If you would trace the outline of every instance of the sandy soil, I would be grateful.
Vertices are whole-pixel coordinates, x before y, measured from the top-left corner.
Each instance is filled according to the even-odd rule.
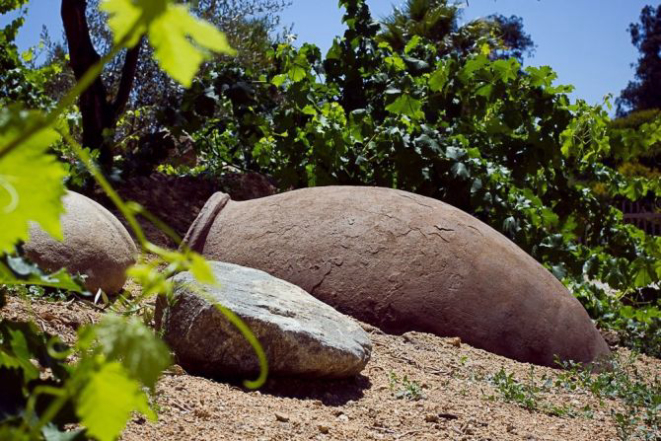
[[[525,383],[532,377],[537,385],[557,376],[558,371],[516,362],[463,344],[459,340],[418,333],[408,333],[401,336],[387,335],[365,324],[374,344],[372,358],[361,376],[347,381],[310,381],[271,378],[260,391],[246,391],[239,384],[187,375],[178,365],[168,371],[159,382],[153,400],[159,411],[159,420],[153,423],[137,416],[128,426],[122,438],[127,441],[196,440],[536,440],[604,440],[619,439],[611,411],[622,408],[622,403],[607,399],[600,403],[593,396],[556,387],[539,394],[539,410],[531,412],[515,404],[505,403],[489,378],[503,369]],[[171,178],[158,176],[139,178],[119,190],[122,196],[140,203],[155,215],[168,221],[177,234],[183,235],[209,196],[218,189],[215,185],[193,178]],[[6,307],[0,310],[0,317],[13,320],[33,319],[46,332],[59,336],[67,343],[74,343],[76,328],[97,320],[103,312],[100,308],[80,300],[52,302],[10,296]],[[661,360],[639,356],[632,367],[648,378],[661,377]],[[165,247],[174,245],[161,231],[144,222],[149,239]],[[403,377],[421,388],[421,397],[417,400],[398,397],[404,389]],[[577,416],[553,416],[549,410],[553,407],[572,409]],[[628,350],[616,347],[615,352],[623,358],[631,356]],[[140,288],[130,281],[125,288],[136,294]],[[591,416],[582,411],[587,405],[593,411]]]
[[[618,409],[622,403],[606,399],[601,405],[593,396],[557,388],[539,394],[540,410],[532,412],[504,401],[488,379],[502,368],[524,382],[529,381],[531,373],[537,384],[542,384],[545,378],[554,378],[558,371],[516,362],[463,344],[457,339],[443,338],[421,333],[408,333],[401,336],[387,335],[368,325],[364,325],[374,342],[373,357],[361,376],[346,381],[317,381],[273,378],[259,391],[244,390],[240,384],[191,376],[177,366],[169,370],[159,382],[153,400],[159,410],[159,420],[151,423],[138,416],[128,426],[122,438],[127,441],[170,440],[535,440],[604,440],[617,439],[616,425],[610,415],[611,409]],[[60,336],[71,343],[79,326],[97,320],[102,312],[78,300],[66,302],[26,301],[10,296],[8,305],[0,311],[2,317],[21,321],[32,316],[43,330]],[[648,377],[661,376],[661,360],[640,356],[633,367]],[[405,389],[402,380],[404,376],[421,387],[422,397],[417,400],[397,396]],[[573,408],[579,416],[552,416],[548,410],[553,406]],[[622,358],[631,355],[628,350],[620,348],[615,350]],[[594,414],[590,418],[580,411],[589,405]],[[394,373],[400,379],[394,382],[391,378]]]

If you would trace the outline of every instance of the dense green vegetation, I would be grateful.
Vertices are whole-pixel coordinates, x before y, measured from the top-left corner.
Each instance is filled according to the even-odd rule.
[[[58,220],[65,181],[72,187],[99,186],[114,201],[135,230],[144,258],[130,272],[147,296],[171,292],[168,276],[190,268],[201,281],[212,281],[204,260],[191,252],[173,252],[148,243],[135,219],[143,209],[120,200],[95,163],[101,159],[109,177],[154,171],[219,178],[228,165],[273,177],[282,190],[328,184],[375,185],[398,188],[444,200],[474,215],[507,236],[563,280],[602,328],[617,332],[623,345],[661,357],[661,240],[625,223],[616,201],[660,198],[661,182],[656,161],[661,143],[661,118],[655,109],[611,121],[608,101],[598,107],[568,98],[571,86],[555,85],[556,75],[550,67],[522,67],[522,56],[533,47],[518,18],[497,16],[458,26],[459,9],[443,0],[410,0],[406,9],[394,14],[383,27],[373,20],[365,0],[343,0],[345,31],[324,56],[315,45],[270,44],[261,24],[240,22],[256,32],[255,46],[264,56],[246,59],[210,58],[211,53],[233,53],[223,35],[181,6],[166,0],[142,1],[108,0],[101,5],[110,16],[107,53],[72,77],[62,53],[38,68],[30,63],[30,52],[21,55],[14,42],[22,17],[0,30],[0,217],[3,229],[0,233],[0,281],[6,285],[38,285],[81,292],[75,281],[65,274],[45,275],[20,257],[20,242],[27,239],[28,221],[35,221],[54,236],[61,236]],[[142,387],[153,388],[158,374],[170,364],[167,350],[127,306],[97,325],[82,330],[73,349],[49,339],[31,326],[0,321],[0,377],[12,379],[11,399],[0,406],[0,439],[55,439],[63,423],[82,422],[89,435],[101,440],[116,438],[133,410],[153,415]],[[93,85],[104,81],[121,89],[102,68],[147,43],[156,62],[176,83],[159,76],[169,96],[146,102],[138,98],[150,90],[145,83],[117,109],[103,131],[99,145],[84,144],[86,109],[75,101]],[[134,133],[136,120],[141,134],[157,133],[165,127],[172,134],[191,134],[201,163],[194,168],[161,164],[167,154]],[[535,400],[504,373],[493,380],[509,399],[534,406]],[[413,383],[393,377],[393,386],[411,398],[420,392]],[[0,13],[21,8],[28,0],[0,0]],[[52,370],[52,378],[42,380],[31,359]],[[634,41],[647,41],[648,27]],[[53,86],[72,84],[71,92]],[[74,353],[77,363],[65,362]],[[120,73],[125,63],[113,67]]]

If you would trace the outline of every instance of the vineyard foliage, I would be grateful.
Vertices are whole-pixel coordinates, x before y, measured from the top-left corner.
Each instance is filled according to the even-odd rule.
[[[57,104],[43,93],[49,81],[60,73],[62,66],[26,67],[30,54],[20,54],[13,40],[24,19],[20,16],[0,31],[0,254],[0,309],[10,285],[34,285],[83,292],[66,273],[45,274],[21,258],[20,244],[27,239],[29,222],[36,222],[55,237],[62,237],[59,221],[66,184],[81,185],[91,176],[131,225],[143,254],[129,275],[142,286],[142,296],[96,324],[80,330],[76,344],[66,345],[31,326],[0,319],[0,376],[9,387],[0,405],[0,440],[93,438],[106,441],[117,438],[134,411],[155,418],[149,398],[159,375],[172,362],[166,345],[134,314],[143,297],[172,293],[170,276],[188,269],[203,283],[215,282],[204,259],[189,251],[173,252],[148,242],[135,217],[145,213],[139,205],[122,201],[94,163],[98,153],[79,145],[80,121],[75,101],[116,55],[146,38],[160,67],[183,87],[159,112],[160,122],[174,134],[191,133],[203,164],[193,169],[180,168],[177,172],[208,174],[216,178],[230,166],[269,175],[283,190],[318,185],[375,185],[398,188],[441,199],[476,216],[514,241],[564,281],[602,328],[617,331],[624,345],[661,357],[661,240],[625,223],[617,202],[659,198],[659,175],[627,164],[649,164],[661,145],[661,117],[652,111],[632,123],[611,122],[607,98],[599,107],[568,98],[572,88],[556,84],[557,76],[550,67],[524,67],[508,48],[507,40],[494,24],[477,32],[449,25],[449,38],[429,38],[418,25],[396,35],[373,20],[365,0],[343,0],[345,31],[324,56],[315,45],[276,44],[265,56],[268,62],[246,66],[228,59],[214,59],[199,76],[198,69],[215,54],[233,54],[222,33],[172,0],[104,0],[100,6],[108,15],[115,45]],[[258,343],[242,322],[220,307],[254,347],[262,363],[262,374],[253,387],[264,381],[266,363]],[[28,0],[0,0],[0,13],[23,8]],[[441,17],[448,3],[436,0],[434,17]],[[82,424],[80,431],[62,433],[64,424]],[[460,50],[447,45],[447,41],[459,41]],[[126,154],[116,164],[126,168]]]

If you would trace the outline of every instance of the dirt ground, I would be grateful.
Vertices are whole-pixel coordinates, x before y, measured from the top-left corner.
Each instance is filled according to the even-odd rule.
[[[617,429],[610,411],[621,409],[622,403],[607,398],[601,403],[591,395],[556,387],[538,394],[540,411],[528,411],[516,404],[506,403],[489,378],[503,369],[525,384],[533,379],[537,385],[556,376],[559,371],[517,362],[469,346],[455,339],[420,333],[408,333],[401,336],[387,335],[368,325],[363,325],[371,336],[373,344],[372,358],[360,377],[344,381],[311,381],[271,378],[260,391],[248,391],[239,384],[189,375],[176,365],[159,380],[153,400],[159,415],[158,422],[150,422],[138,416],[131,421],[123,435],[124,441],[199,440],[571,440],[618,440]],[[155,176],[130,182],[119,190],[123,197],[137,201],[159,218],[166,219],[176,233],[182,237],[208,197],[219,188],[201,179]],[[9,296],[7,307],[0,309],[0,316],[12,320],[33,319],[45,331],[70,343],[75,342],[75,332],[80,326],[98,320],[103,311],[98,307],[80,300],[54,302],[36,299],[21,299]],[[661,377],[661,360],[640,355],[632,367],[648,378]],[[141,222],[149,239],[162,246],[175,245],[162,232],[145,222]],[[575,416],[555,416],[547,410],[553,407],[572,410]],[[251,195],[237,195],[237,199],[250,198],[265,191],[259,181]],[[421,392],[402,397],[407,388],[404,378],[408,381],[410,391],[419,387]],[[627,349],[615,348],[615,352],[623,358],[631,356]],[[125,288],[135,294],[139,287],[130,281]],[[591,414],[585,413],[586,406],[593,410]]]
[[[318,381],[271,378],[262,390],[249,391],[236,384],[188,375],[178,365],[169,370],[159,382],[153,400],[159,411],[158,422],[149,422],[138,416],[128,426],[123,436],[125,441],[178,440],[514,440],[618,440],[616,426],[609,412],[622,404],[605,398],[602,405],[592,396],[559,388],[538,395],[544,407],[556,406],[581,410],[587,405],[593,410],[593,415],[554,416],[543,410],[531,412],[517,405],[505,402],[488,379],[502,368],[523,382],[529,381],[531,373],[538,385],[544,381],[543,376],[554,378],[558,371],[516,362],[469,346],[455,339],[420,333],[408,333],[401,336],[388,335],[369,325],[363,326],[371,335],[374,347],[372,358],[361,376],[346,381]],[[102,311],[78,300],[65,302],[29,301],[10,296],[8,304],[0,313],[7,319],[22,320],[32,317],[43,330],[61,336],[66,342],[73,342],[77,327],[98,319]],[[639,355],[634,367],[648,378],[661,375],[661,360]],[[404,377],[412,384],[421,386],[421,396],[397,397],[405,390]],[[615,351],[624,358],[631,354],[628,350],[620,348]],[[393,373],[399,380],[392,380]]]

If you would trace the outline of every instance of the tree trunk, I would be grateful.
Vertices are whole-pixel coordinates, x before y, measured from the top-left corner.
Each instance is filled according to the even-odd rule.
[[[135,76],[141,42],[127,52],[119,88],[114,102],[110,101],[106,88],[100,76],[80,95],[79,106],[82,115],[83,135],[83,146],[100,151],[99,161],[102,168],[107,171],[111,169],[113,162],[113,151],[111,141],[104,136],[106,131],[114,129],[118,117],[122,112],[129,98]],[[61,14],[69,51],[70,65],[73,70],[76,80],[80,80],[87,70],[95,64],[100,58],[92,42],[85,13],[87,5],[87,0],[62,0],[61,7]]]

